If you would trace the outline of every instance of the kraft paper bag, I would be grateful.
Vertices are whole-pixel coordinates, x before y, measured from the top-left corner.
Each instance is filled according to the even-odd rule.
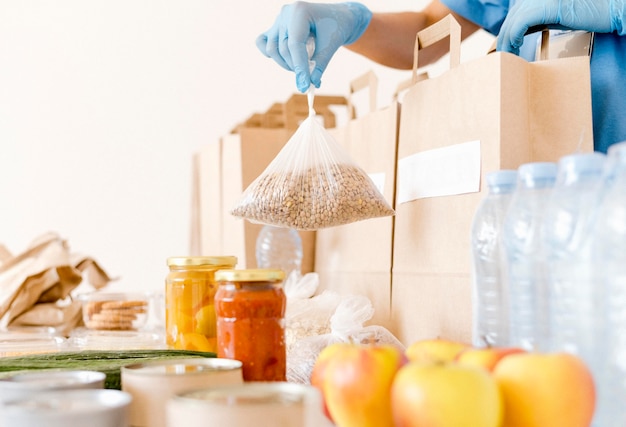
[[[388,216],[317,230],[315,258],[315,270],[319,275],[321,290],[329,289],[344,294],[355,294],[367,296],[374,306],[374,313],[369,323],[388,327],[390,323],[392,246],[394,217]],[[349,113],[351,118],[346,125],[329,130],[339,144],[343,146],[352,159],[368,174],[393,209],[394,202],[396,153],[398,139],[399,105],[395,100],[386,108],[377,109],[377,94],[378,80],[375,74],[370,71],[350,82]],[[369,111],[357,117],[353,102],[355,92],[369,90]]]
[[[405,342],[426,338],[440,337],[470,342],[471,333],[470,227],[473,215],[486,190],[484,178],[486,173],[502,169],[516,169],[521,164],[533,161],[557,161],[561,156],[580,151],[593,151],[589,60],[587,56],[530,62],[512,54],[497,52],[460,64],[460,25],[450,15],[416,35],[414,76],[418,67],[419,49],[448,38],[450,42],[450,69],[436,77],[418,81],[404,94],[399,135],[392,297],[393,331]]]
[[[90,285],[95,289],[101,289],[114,279],[110,277],[93,258],[80,254],[71,252],[66,240],[54,233],[46,233],[35,239],[24,252],[14,256],[3,246],[0,257],[0,329],[5,329],[10,326],[55,326],[65,333],[75,326],[78,320],[75,314],[81,303],[72,301],[72,291],[78,287],[86,276]],[[59,313],[71,313],[71,315],[59,317]],[[56,313],[48,308],[56,307]],[[48,306],[47,310],[41,309]]]

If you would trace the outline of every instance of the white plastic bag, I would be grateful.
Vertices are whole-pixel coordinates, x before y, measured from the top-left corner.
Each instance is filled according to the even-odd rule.
[[[287,300],[287,305],[285,317],[285,337],[287,352],[299,341],[308,337],[322,335],[329,333],[331,329],[331,318],[341,300],[340,296],[337,292],[326,290],[315,296],[319,282],[319,277],[317,273],[306,273],[299,281],[290,283],[285,289]]]
[[[315,363],[320,352],[328,345],[339,342],[348,342],[392,345],[404,352],[405,348],[399,340],[389,331],[384,327],[376,325],[363,326],[373,315],[374,309],[369,299],[359,295],[349,295],[342,298],[330,320],[330,332],[325,334],[308,336],[296,341],[289,349],[287,353],[287,380],[294,383],[310,384],[310,377]]]
[[[315,117],[312,92],[309,92],[309,117],[304,120],[291,138],[264,171],[244,192],[238,203],[231,212],[235,216],[244,218],[256,223],[268,224],[303,230],[313,230],[340,225],[371,218],[393,215],[394,211],[389,205],[368,175],[352,161],[347,153]]]

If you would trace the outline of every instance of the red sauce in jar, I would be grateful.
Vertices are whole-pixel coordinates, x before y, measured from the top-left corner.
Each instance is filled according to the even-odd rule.
[[[221,270],[216,273],[215,278],[219,285],[215,298],[215,306],[217,318],[217,357],[239,360],[243,363],[243,377],[245,381],[286,381],[286,363],[285,320],[286,298],[282,286],[285,273],[281,270],[251,269],[253,270]]]

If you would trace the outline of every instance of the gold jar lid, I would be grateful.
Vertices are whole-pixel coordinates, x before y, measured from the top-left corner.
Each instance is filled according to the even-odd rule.
[[[174,266],[182,267],[187,266],[203,266],[207,265],[218,266],[235,266],[237,263],[237,257],[233,256],[176,256],[167,258],[167,266]]]
[[[241,269],[239,270],[232,269],[228,270],[218,270],[215,274],[215,281],[240,282],[276,281],[282,281],[285,277],[284,271],[279,269]]]

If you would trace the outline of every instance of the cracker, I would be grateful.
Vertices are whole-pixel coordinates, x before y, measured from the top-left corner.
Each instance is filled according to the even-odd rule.
[[[97,320],[89,320],[86,324],[87,327],[91,329],[104,330],[129,330],[133,329],[132,322],[126,321],[109,321]]]
[[[137,319],[137,315],[132,313],[128,314],[122,314],[115,312],[111,312],[101,311],[103,312],[92,314],[91,319],[99,321],[127,321],[131,322]]]
[[[135,328],[133,326],[139,315],[147,313],[148,301],[136,300],[102,300],[100,301],[91,301],[86,304],[84,309],[88,320],[85,325],[90,329],[109,330],[130,330]]]
[[[107,301],[102,304],[102,309],[121,309],[140,308],[144,308],[147,306],[147,302],[138,300],[130,300],[126,301]]]

